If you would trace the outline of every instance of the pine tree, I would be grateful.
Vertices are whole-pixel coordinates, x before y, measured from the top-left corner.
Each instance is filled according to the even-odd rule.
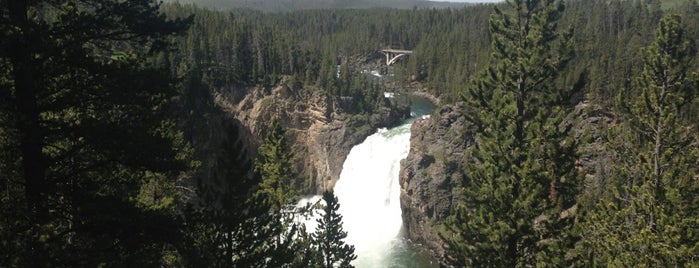
[[[570,125],[564,122],[564,117],[570,112],[571,90],[555,87],[554,80],[569,58],[570,35],[557,32],[557,23],[564,8],[563,1],[543,0],[515,0],[506,2],[511,14],[496,8],[490,22],[493,54],[496,64],[488,69],[466,92],[464,99],[470,106],[464,115],[472,125],[476,143],[468,152],[469,158],[465,169],[464,190],[465,202],[447,222],[447,231],[442,234],[449,246],[449,255],[456,265],[483,267],[513,267],[537,264],[542,265],[559,266],[563,264],[565,252],[573,242],[569,235],[578,187],[576,170],[574,166],[576,144],[569,136]]]
[[[0,0],[0,63],[2,67],[0,95],[0,124],[8,136],[1,139],[3,151],[12,152],[13,160],[4,157],[2,176],[11,176],[2,182],[0,188],[7,189],[11,196],[0,202],[0,266],[40,267],[51,266],[157,266],[164,261],[163,251],[176,245],[180,236],[178,223],[173,213],[174,183],[180,172],[187,169],[188,155],[182,133],[176,130],[175,104],[178,92],[168,71],[148,60],[169,47],[168,37],[186,30],[188,20],[169,20],[160,14],[158,4],[150,0],[116,1],[91,0],[57,1]]]
[[[315,232],[312,236],[313,240],[313,244],[317,247],[317,267],[331,268],[334,267],[353,267],[350,262],[357,258],[354,254],[354,246],[345,244],[343,240],[347,237],[347,233],[343,231],[342,222],[342,215],[338,214],[339,205],[338,200],[332,191],[325,191],[323,194],[323,200],[325,204],[321,218],[317,219],[318,226]]]
[[[696,182],[699,162],[698,138],[691,118],[683,117],[686,105],[694,102],[697,98],[699,78],[696,73],[690,73],[696,53],[693,43],[686,34],[679,15],[670,15],[663,18],[659,25],[657,37],[651,45],[642,50],[643,70],[633,83],[633,88],[621,91],[617,99],[620,124],[610,131],[613,137],[609,148],[615,152],[613,173],[610,179],[615,187],[611,197],[601,201],[585,223],[585,237],[583,246],[595,250],[586,253],[591,263],[646,267],[681,267],[695,264],[699,255],[699,234],[695,231],[699,222],[699,186]]]
[[[294,206],[297,197],[296,188],[297,174],[294,169],[291,160],[293,156],[288,145],[285,130],[279,123],[278,119],[274,119],[271,124],[265,137],[265,142],[259,147],[259,157],[255,165],[255,171],[260,180],[259,188],[250,201],[252,206],[266,209],[265,215],[257,218],[265,220],[252,225],[252,229],[261,228],[267,231],[265,235],[256,236],[256,239],[264,241],[264,248],[267,253],[264,255],[265,267],[305,267],[310,259],[296,254],[305,250],[302,247],[307,243],[304,238],[305,230],[294,220],[298,211]],[[253,261],[257,258],[245,257]]]
[[[311,254],[300,255],[304,253],[309,253],[308,236],[303,228],[294,221],[294,214],[298,213],[290,204],[293,196],[281,203],[276,196],[279,189],[269,189],[278,185],[271,182],[265,174],[279,174],[271,172],[250,176],[251,168],[245,152],[246,146],[240,136],[239,125],[234,124],[228,127],[227,140],[214,146],[219,148],[212,167],[204,171],[197,195],[201,200],[186,212],[187,220],[186,239],[184,243],[184,259],[187,266],[202,267],[309,267]],[[278,148],[280,155],[290,156],[276,138],[269,138],[263,146],[269,148]],[[267,157],[264,164],[258,161],[257,166],[266,166],[271,170],[278,170],[280,163],[274,161],[279,158]],[[273,122],[273,130],[266,136],[271,137],[283,137],[283,129]]]
[[[287,142],[286,132],[276,118],[272,122],[266,135],[264,143],[260,146],[259,151],[260,159],[256,164],[255,169],[261,178],[260,191],[269,197],[273,209],[282,209],[285,205],[293,202],[296,195],[294,186],[297,180],[297,176],[291,161],[292,157],[289,146]]]
[[[266,227],[268,222],[276,222],[273,217],[268,217],[269,207],[267,202],[252,199],[252,191],[259,182],[252,177],[252,163],[248,158],[244,141],[240,136],[240,125],[229,123],[220,127],[227,140],[211,145],[216,151],[198,153],[211,154],[212,161],[203,163],[205,167],[195,177],[197,181],[196,195],[184,213],[186,224],[182,253],[186,264],[193,267],[264,267],[266,256],[272,255],[265,246],[266,237],[270,237],[276,230]],[[200,112],[207,116],[205,121],[214,121],[210,117],[224,116],[221,111]],[[212,134],[204,129],[205,134],[193,133],[194,136],[208,137]],[[190,86],[201,86],[194,83]]]

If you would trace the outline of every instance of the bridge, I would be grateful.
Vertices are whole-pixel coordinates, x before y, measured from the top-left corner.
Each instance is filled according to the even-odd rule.
[[[399,59],[406,56],[410,55],[414,52],[410,50],[385,49],[378,51],[380,52],[386,56],[386,64],[389,66],[393,64]]]

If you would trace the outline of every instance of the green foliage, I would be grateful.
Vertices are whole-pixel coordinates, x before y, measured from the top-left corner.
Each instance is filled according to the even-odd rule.
[[[293,168],[291,161],[292,156],[288,145],[285,131],[275,118],[272,122],[265,137],[264,144],[258,149],[259,155],[259,160],[255,166],[255,170],[262,179],[260,186],[260,192],[268,197],[273,209],[282,209],[286,204],[295,202],[296,195],[296,185],[298,181],[296,173]]]
[[[685,30],[678,15],[668,15],[661,20],[655,41],[640,52],[643,56],[643,70],[633,83],[633,87],[620,93],[617,100],[621,124],[610,130],[616,137],[611,140],[610,147],[615,151],[613,172],[609,179],[614,190],[610,196],[600,201],[585,223],[584,245],[592,249],[582,252],[594,263],[604,263],[644,267],[693,266],[699,253],[699,237],[696,233],[699,189],[696,183],[696,175],[699,170],[699,150],[696,146],[698,139],[693,127],[693,119],[682,116],[686,105],[693,103],[697,98],[699,77],[689,71],[694,67],[695,47]]]
[[[305,254],[309,247],[308,236],[303,228],[294,222],[294,216],[301,213],[288,204],[291,200],[281,203],[276,199],[276,189],[270,189],[270,179],[263,176],[253,174],[253,166],[246,151],[249,145],[241,138],[242,126],[232,122],[223,126],[225,139],[219,144],[211,144],[212,152],[199,152],[215,160],[205,161],[206,169],[200,169],[195,176],[197,180],[196,195],[184,212],[186,224],[183,231],[186,235],[181,247],[182,261],[185,265],[193,267],[307,267],[310,260],[310,254]],[[208,120],[215,121],[216,116],[226,117],[222,111],[211,111],[213,115]],[[275,132],[270,131],[270,136],[283,134],[283,129],[276,128]],[[265,165],[274,166],[273,158],[266,158]],[[193,134],[197,136],[210,137],[210,133]],[[271,137],[270,141],[279,142]]]
[[[342,216],[338,213],[339,205],[338,200],[332,191],[325,191],[323,194],[323,200],[325,203],[321,217],[317,219],[318,226],[315,232],[312,234],[313,244],[316,248],[317,260],[315,260],[315,267],[322,267],[326,268],[339,267],[354,267],[350,264],[356,257],[354,250],[354,246],[345,244],[343,240],[347,237],[347,233],[342,229]]]
[[[234,11],[230,13],[217,12],[200,9],[190,5],[169,4],[163,7],[163,11],[171,17],[180,18],[195,14],[194,24],[185,36],[176,39],[178,50],[165,57],[173,72],[183,76],[194,75],[201,76],[201,81],[213,90],[238,97],[247,87],[275,85],[283,77],[290,77],[291,87],[302,87],[319,88],[342,104],[342,109],[349,113],[372,113],[376,108],[378,99],[382,98],[380,83],[369,79],[369,75],[360,75],[354,62],[358,55],[367,55],[382,47],[377,35],[364,32],[362,26],[367,23],[360,19],[364,15],[352,13],[343,14],[337,19],[338,14],[316,11],[272,15],[255,12]],[[342,61],[341,76],[337,76],[339,61]],[[372,14],[372,18],[378,18],[377,14]],[[319,27],[327,23],[328,27]],[[356,35],[363,35],[358,40]],[[346,25],[349,20],[352,24]]]
[[[402,9],[425,8],[456,8],[468,5],[470,3],[448,2],[436,2],[421,0],[348,0],[344,1],[324,0],[303,0],[289,1],[267,0],[250,1],[240,0],[183,0],[177,2],[187,3],[192,3],[205,8],[216,10],[241,9],[251,9],[269,12],[286,12],[310,9],[364,9],[383,8]],[[172,0],[164,2],[176,2]]]
[[[159,5],[151,1],[37,1],[2,1],[0,8],[0,64],[3,70],[0,74],[0,115],[2,159],[1,170],[3,197],[0,207],[0,266],[21,267],[70,266],[159,266],[182,238],[173,200],[178,196],[173,186],[181,172],[187,169],[190,153],[176,125],[175,101],[178,93],[167,70],[149,63],[148,58],[167,48],[167,37],[186,30],[187,20],[167,20],[159,12]]]
[[[298,78],[303,85],[317,85],[334,96],[338,92],[336,74],[339,57],[350,60],[357,57],[381,58],[377,50],[387,47],[413,49],[414,55],[392,67],[397,80],[416,80],[423,83],[429,92],[440,97],[443,102],[457,102],[463,89],[492,63],[488,17],[493,13],[492,5],[477,5],[461,9],[426,9],[404,10],[379,9],[361,10],[307,10],[295,12],[269,14],[260,12],[235,10],[226,13],[203,10],[190,5],[167,4],[163,9],[166,14],[176,17],[184,17],[194,13],[196,20],[191,30],[177,42],[182,55],[170,58],[173,69],[180,70],[197,66],[205,71],[205,79],[217,90],[221,88],[228,89],[232,85],[251,85],[273,81],[269,75],[290,75]],[[579,82],[580,95],[587,94],[588,99],[611,106],[618,89],[627,87],[641,65],[638,49],[648,44],[652,37],[652,30],[657,24],[663,11],[655,1],[638,0],[630,1],[569,1],[563,14],[567,19],[559,21],[561,27],[572,27],[576,29],[572,39],[577,52],[572,55],[570,69],[557,78],[557,82],[569,84]],[[696,5],[692,6],[693,1],[685,1],[676,11],[690,16],[696,13]],[[354,94],[345,90],[343,96]]]
[[[0,267],[83,266],[306,267],[316,260],[311,235],[292,223],[290,206],[300,179],[293,172],[283,130],[273,123],[254,169],[237,124],[223,119],[211,96],[215,91],[236,99],[250,86],[276,84],[282,76],[292,77],[291,88],[315,85],[348,112],[353,136],[372,131],[370,113],[385,106],[381,83],[361,74],[357,62],[385,47],[412,49],[415,54],[394,66],[397,79],[416,79],[445,102],[459,101],[464,88],[471,83],[465,98],[473,109],[466,115],[477,133],[477,145],[469,154],[465,206],[455,212],[444,233],[458,264],[492,266],[541,265],[562,266],[575,256],[584,265],[692,266],[697,254],[697,136],[698,108],[695,45],[686,37],[699,36],[698,20],[663,19],[655,42],[651,36],[669,2],[687,19],[699,13],[697,1],[569,1],[565,10],[552,1],[512,1],[515,8],[502,11],[486,4],[464,9],[431,9],[311,10],[278,14],[236,10],[224,13],[178,4],[159,5],[149,0],[120,1],[86,0],[52,1],[11,0],[0,5]],[[567,252],[573,240],[571,228],[578,189],[576,174],[572,170],[575,145],[568,137],[567,104],[583,98],[610,108],[617,95],[618,124],[610,132],[614,166],[586,200],[602,199],[595,207],[580,208],[588,220],[580,229],[585,238],[576,252]],[[224,120],[224,142],[206,145],[213,133],[204,130]],[[575,34],[560,39],[556,27],[575,27]]]
[[[487,23],[493,9],[491,5],[477,5],[460,9],[426,9],[404,10],[377,9],[365,10],[312,10],[275,14],[235,10],[228,13],[208,11],[189,6],[170,4],[164,6],[165,13],[179,18],[194,13],[197,20],[189,33],[177,43],[183,54],[172,59],[173,67],[178,65],[199,66],[208,73],[207,78],[216,88],[228,85],[249,85],[272,81],[268,75],[289,75],[297,77],[305,85],[315,84],[334,95],[337,91],[335,75],[339,57],[351,58],[357,56],[382,57],[375,51],[387,47],[413,49],[414,55],[392,67],[399,80],[407,79],[421,81],[429,92],[440,97],[445,102],[458,101],[460,93],[480,72],[491,64],[489,48],[491,41]],[[558,82],[570,83],[585,81],[579,87],[590,99],[611,106],[618,89],[629,86],[628,82],[639,71],[640,61],[638,49],[647,45],[663,11],[655,1],[638,0],[621,1],[590,0],[586,1],[570,1],[559,22],[561,27],[572,27],[576,29],[573,40],[576,49],[567,72],[557,78]],[[677,10],[696,25],[696,7],[692,8],[692,1],[685,1]],[[691,33],[698,34],[695,26]]]
[[[482,78],[469,87],[464,98],[471,108],[464,114],[473,127],[476,144],[468,153],[473,160],[468,159],[464,189],[465,202],[448,222],[449,231],[443,234],[449,245],[455,264],[466,266],[511,267],[533,265],[561,266],[565,263],[564,254],[574,241],[569,236],[573,218],[559,216],[573,207],[578,190],[578,178],[574,167],[576,146],[569,134],[570,125],[562,120],[570,111],[569,102],[573,91],[555,86],[555,79],[569,60],[570,34],[557,32],[557,23],[564,9],[562,1],[509,1],[506,13],[497,6],[491,20],[492,46],[497,63],[482,74]]]
[[[274,101],[274,97],[273,96],[269,96],[262,99],[261,104],[263,108],[272,105]]]

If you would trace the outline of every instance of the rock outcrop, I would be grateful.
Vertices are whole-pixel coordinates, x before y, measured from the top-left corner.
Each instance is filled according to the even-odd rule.
[[[404,230],[410,240],[424,245],[431,249],[438,259],[444,255],[444,244],[437,232],[437,224],[449,215],[461,196],[460,190],[463,158],[465,149],[472,143],[471,136],[465,132],[465,122],[462,113],[464,108],[463,103],[442,106],[431,118],[418,120],[413,125],[411,131],[411,146],[409,154],[406,159],[401,162],[400,182],[401,186],[401,202]]]
[[[431,119],[419,120],[412,126],[411,147],[408,157],[402,162],[400,179],[404,229],[408,238],[429,248],[438,260],[444,260],[445,244],[439,236],[438,231],[443,220],[448,217],[462,197],[460,189],[463,173],[464,152],[473,144],[473,135],[467,132],[466,123],[462,114],[465,108],[463,104],[442,106]],[[613,124],[612,116],[598,105],[583,102],[578,104],[566,120],[565,124],[573,124],[572,133],[580,144],[577,166],[583,175],[583,191],[599,192],[604,189],[595,189],[590,185],[605,185],[596,180],[602,179],[598,174],[608,173],[608,155],[605,151],[605,136],[603,130],[606,125]]]
[[[352,147],[360,143],[377,128],[396,125],[409,115],[409,107],[400,107],[387,100],[370,115],[352,115],[344,112],[342,99],[330,97],[319,89],[289,86],[283,81],[273,88],[263,88],[257,87],[246,90],[244,94],[222,91],[215,93],[215,103],[247,128],[248,134],[247,141],[253,149],[259,146],[273,118],[277,118],[282,126],[286,127],[290,145],[295,157],[293,161],[301,179],[299,184],[305,194],[315,194],[332,187],[339,177],[345,159]]]
[[[609,153],[604,146],[608,141],[604,130],[615,124],[612,114],[598,105],[584,101],[575,106],[573,113],[569,116],[569,120],[575,125],[572,130],[575,138],[579,143],[578,151],[579,155],[576,165],[581,173],[584,177],[583,181],[582,190],[590,196],[597,196],[606,190],[607,183],[600,180],[604,180],[603,174],[610,174],[611,170],[611,161]]]

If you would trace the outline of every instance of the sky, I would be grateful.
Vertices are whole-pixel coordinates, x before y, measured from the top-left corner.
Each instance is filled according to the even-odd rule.
[[[463,2],[470,3],[489,3],[502,2],[505,0],[430,0],[432,1],[451,2],[460,2],[465,3]]]

